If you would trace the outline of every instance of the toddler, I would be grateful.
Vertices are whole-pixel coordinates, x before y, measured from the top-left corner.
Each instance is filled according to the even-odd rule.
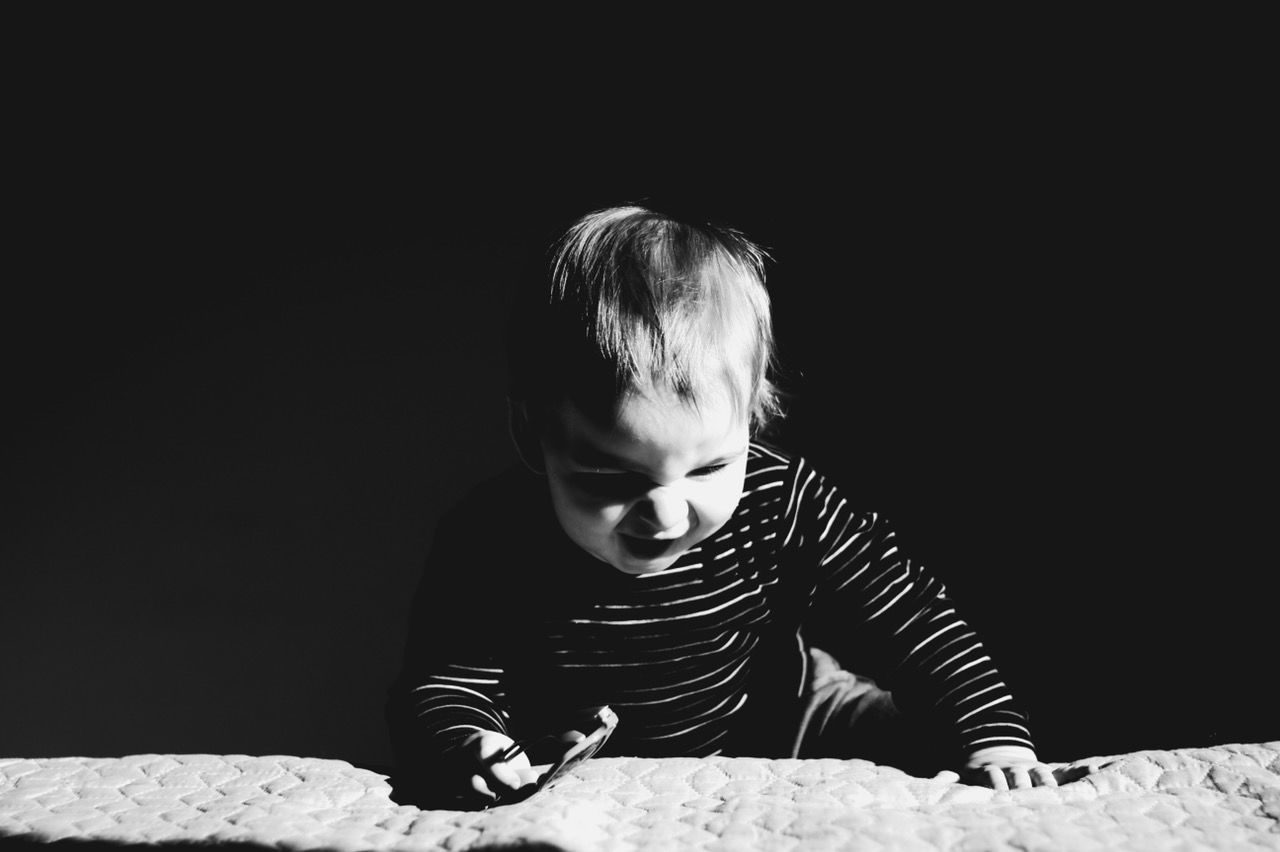
[[[512,743],[570,729],[588,708],[609,705],[621,721],[601,754],[639,756],[863,757],[921,773],[953,768],[968,781],[1003,788],[1058,784],[1053,769],[1037,760],[1027,723],[975,633],[957,613],[942,585],[900,549],[890,524],[799,458],[763,442],[762,429],[779,413],[763,252],[739,232],[631,206],[593,212],[577,222],[555,246],[547,276],[523,294],[508,331],[511,430],[524,465],[480,487],[439,523],[425,577],[415,602],[402,674],[391,689],[387,712],[400,771],[444,802],[482,804],[527,786],[541,770],[523,753],[507,758]]]

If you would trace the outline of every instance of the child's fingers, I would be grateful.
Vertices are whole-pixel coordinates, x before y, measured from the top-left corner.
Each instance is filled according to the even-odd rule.
[[[521,752],[511,737],[496,731],[479,731],[464,743],[464,749],[469,756],[467,767],[470,787],[488,801],[502,797],[522,787],[527,783],[524,777],[529,771],[528,757]]]
[[[1061,769],[1043,764],[1028,764],[1008,766],[989,765],[970,768],[959,774],[951,771],[944,771],[934,776],[934,780],[966,783],[988,787],[1001,791],[1028,789],[1040,786],[1051,787],[1058,787],[1062,777]]]
[[[529,782],[527,777],[530,773],[529,757],[509,736],[495,732],[485,732],[477,741],[480,775],[491,790],[501,796],[519,789]]]
[[[497,786],[503,788],[499,793],[511,792],[520,788],[526,783],[519,769],[528,769],[528,762],[526,757],[523,767],[518,768],[513,761],[509,762],[498,763],[488,767],[488,771],[493,781],[495,781]]]
[[[1006,772],[1010,782],[1009,786],[1013,789],[1029,789],[1034,786],[1029,772],[1026,767],[1019,766],[1010,768]]]
[[[470,785],[473,790],[485,799],[491,801],[496,800],[497,796],[489,786],[485,778],[478,774],[473,774],[470,779]]]
[[[1053,787],[1059,786],[1053,770],[1051,767],[1044,765],[1038,765],[1031,770],[1031,774],[1036,786]]]
[[[1078,766],[1062,766],[1054,768],[1053,774],[1058,784],[1064,784],[1073,782],[1081,779],[1091,774],[1099,768],[1091,765],[1080,765]]]

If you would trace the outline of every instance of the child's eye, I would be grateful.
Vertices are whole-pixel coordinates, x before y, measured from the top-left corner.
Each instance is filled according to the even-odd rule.
[[[636,472],[588,470],[571,473],[570,478],[575,487],[588,494],[604,499],[627,499],[644,493],[653,486],[652,481],[647,477]],[[691,479],[706,479],[712,477],[730,466],[729,461],[696,469],[689,474]]]
[[[605,498],[623,498],[644,492],[649,486],[646,478],[638,474],[622,472],[578,472],[571,475],[573,483],[583,491],[592,495]]]

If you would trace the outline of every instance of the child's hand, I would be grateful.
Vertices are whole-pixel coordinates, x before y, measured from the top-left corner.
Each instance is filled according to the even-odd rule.
[[[470,773],[462,796],[490,804],[534,782],[547,767],[532,767],[528,757],[523,750],[503,761],[503,755],[516,743],[513,739],[502,733],[491,731],[478,731],[462,743],[460,749],[461,773]]]
[[[1053,767],[1040,761],[1031,749],[1014,746],[997,746],[973,752],[957,779],[965,783],[993,788],[997,790],[1023,789],[1040,786],[1055,787],[1088,774],[1088,768]]]

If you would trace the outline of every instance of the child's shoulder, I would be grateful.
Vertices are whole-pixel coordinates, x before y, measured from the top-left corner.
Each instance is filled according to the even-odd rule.
[[[798,483],[807,477],[811,471],[804,457],[771,443],[753,438],[748,447],[744,497],[773,503],[780,494],[794,492]]]
[[[766,474],[782,479],[794,478],[802,473],[811,472],[813,468],[804,456],[757,437],[749,442],[747,470],[748,476],[758,476]]]
[[[770,501],[781,493],[786,494],[786,512],[805,512],[814,507],[825,514],[827,506],[840,506],[845,511],[862,519],[862,523],[875,523],[880,516],[878,512],[860,506],[863,495],[856,486],[851,491],[838,476],[833,478],[822,469],[816,468],[806,456],[753,437],[749,445],[746,478],[747,494],[757,499]]]
[[[767,441],[757,437],[750,440],[748,447],[748,471],[768,467],[776,469],[789,469],[801,460],[800,457],[781,448]]]

